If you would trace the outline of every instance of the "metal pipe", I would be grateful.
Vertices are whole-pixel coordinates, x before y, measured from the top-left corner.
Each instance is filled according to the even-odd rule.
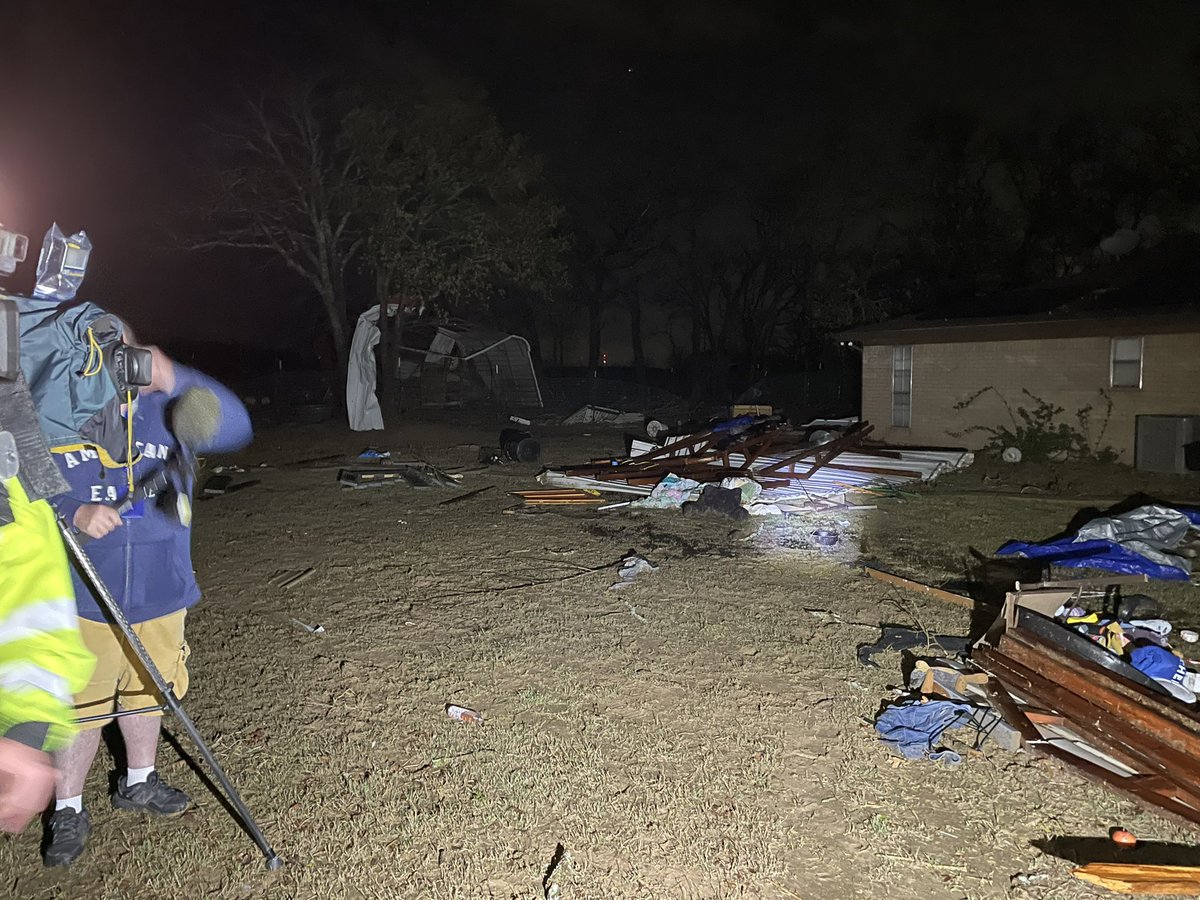
[[[175,716],[201,754],[234,810],[240,823],[261,851],[268,869],[275,870],[282,866],[282,861],[265,838],[247,807],[173,692],[172,686],[168,684],[160,672],[71,529],[60,517],[57,524],[65,542],[116,626],[119,628],[150,676],[164,701],[164,706]]]
[[[115,710],[111,712],[84,717],[75,719],[75,724],[79,725],[102,720],[116,719],[134,715],[138,715],[155,712],[163,712],[167,711],[167,707],[163,706],[153,706],[132,710]]]

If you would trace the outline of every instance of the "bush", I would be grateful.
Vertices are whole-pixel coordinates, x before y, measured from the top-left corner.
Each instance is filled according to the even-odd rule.
[[[1006,448],[1015,447],[1020,451],[1024,460],[1036,461],[1085,460],[1113,463],[1119,456],[1111,446],[1103,442],[1112,412],[1112,399],[1105,390],[1098,391],[1104,406],[1097,436],[1092,438],[1094,405],[1088,403],[1074,412],[1075,425],[1061,418],[1066,410],[1022,388],[1031,405],[1013,407],[1005,397],[993,387],[987,386],[954,405],[955,410],[964,410],[987,393],[995,394],[1007,410],[1011,424],[995,426],[977,425],[952,434],[956,437],[982,432],[990,436],[983,450],[1000,455]]]

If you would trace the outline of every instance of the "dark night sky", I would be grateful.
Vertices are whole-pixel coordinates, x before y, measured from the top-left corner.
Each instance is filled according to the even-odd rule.
[[[239,99],[278,73],[327,66],[348,76],[376,77],[418,46],[487,89],[502,123],[531,137],[574,210],[598,202],[620,184],[645,179],[674,186],[685,204],[753,203],[778,179],[803,181],[805,201],[816,207],[852,188],[881,208],[900,208],[916,194],[909,128],[922,113],[938,107],[961,106],[1000,126],[1024,120],[1032,110],[1080,110],[1118,120],[1135,109],[1192,103],[1197,89],[1193,55],[1200,44],[1200,5],[1188,2],[865,2],[809,4],[782,0],[702,0],[672,3],[643,0],[526,0],[259,4],[47,3],[8,0],[0,40],[0,220],[29,232],[35,243],[55,217],[67,230],[86,227],[96,247],[84,295],[120,312],[152,336],[246,339],[258,329],[270,333],[261,343],[284,344],[297,333],[279,334],[280,309],[294,309],[304,291],[262,260],[206,260],[172,251],[163,233],[189,205],[191,175],[206,164],[204,125],[236,109]]]

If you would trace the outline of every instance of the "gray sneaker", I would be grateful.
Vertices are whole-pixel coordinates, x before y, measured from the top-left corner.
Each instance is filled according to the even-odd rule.
[[[146,812],[160,816],[175,816],[185,811],[191,802],[187,794],[166,784],[160,780],[157,772],[152,772],[145,782],[127,786],[125,776],[121,776],[118,780],[116,791],[111,798],[112,807],[119,809]]]
[[[48,867],[68,866],[80,857],[86,848],[86,840],[90,830],[90,819],[86,810],[78,813],[68,807],[54,812],[49,821],[49,839],[44,850],[43,857],[44,865]]]

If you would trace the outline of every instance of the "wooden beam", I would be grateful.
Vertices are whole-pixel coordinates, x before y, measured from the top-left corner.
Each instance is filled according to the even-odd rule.
[[[1076,731],[1091,744],[1129,768],[1142,773],[1151,772],[1158,773],[1165,765],[1156,766],[1148,761],[1120,735],[1109,731],[1101,724],[1098,712],[1083,699],[1074,695],[999,651],[978,647],[972,654],[986,670],[1004,685],[1005,689],[1022,697],[1027,701],[1050,707],[1070,720],[1072,729]]]
[[[1072,875],[1080,880],[1103,887],[1114,892],[1146,896],[1200,896],[1200,867],[1130,863],[1090,863],[1072,870]]]
[[[879,581],[901,587],[939,599],[969,609],[974,609],[975,601],[971,598],[905,578],[886,571],[869,566],[865,566],[864,571],[871,577]]]
[[[1200,759],[1200,724],[1186,715],[1173,715],[1172,698],[1165,696],[1160,699],[1151,691],[1095,663],[1085,666],[1082,658],[1066,654],[1023,629],[1008,630],[1001,639],[999,649],[1011,657],[1088,700],[1094,705],[1119,716],[1151,734],[1159,734],[1176,749]]]

